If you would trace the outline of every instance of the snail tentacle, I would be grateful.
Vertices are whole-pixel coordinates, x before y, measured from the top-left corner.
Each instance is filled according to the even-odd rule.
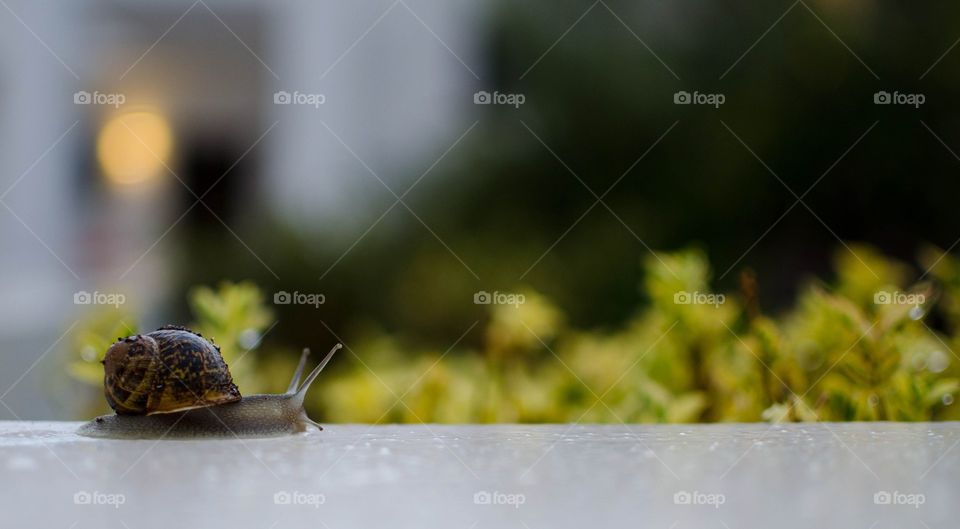
[[[291,381],[285,393],[291,395],[296,393],[303,371],[304,371],[307,359],[310,354],[310,348],[304,348],[300,358],[299,363],[294,373]]]
[[[338,343],[331,348],[331,349],[318,365],[309,375],[293,396],[291,397],[293,401],[302,406],[305,395],[310,386],[329,362],[338,349],[342,348],[342,344]]]

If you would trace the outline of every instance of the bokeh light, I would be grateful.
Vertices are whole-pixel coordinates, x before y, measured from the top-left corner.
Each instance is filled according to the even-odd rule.
[[[99,133],[97,144],[97,156],[104,175],[112,183],[124,185],[136,184],[154,179],[164,171],[172,152],[173,144],[173,136],[168,120],[158,113],[142,111],[119,114],[107,121]]]

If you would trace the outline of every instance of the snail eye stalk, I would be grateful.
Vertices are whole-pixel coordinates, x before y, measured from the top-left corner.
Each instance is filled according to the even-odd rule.
[[[342,344],[338,343],[331,349],[319,364],[307,377],[303,384],[295,392],[292,397],[298,403],[302,404],[305,394],[309,387],[329,362],[338,349],[342,348]]]
[[[291,381],[286,391],[286,394],[291,395],[296,393],[303,371],[304,371],[307,359],[310,354],[310,348],[304,348],[300,358],[299,363],[295,371]]]

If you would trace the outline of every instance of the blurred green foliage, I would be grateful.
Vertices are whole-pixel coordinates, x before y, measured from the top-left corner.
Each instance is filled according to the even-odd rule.
[[[641,288],[647,302],[626,323],[614,329],[587,330],[570,327],[560,309],[536,291],[523,290],[524,304],[487,306],[490,312],[464,334],[482,329],[482,348],[455,343],[447,351],[404,346],[404,336],[368,330],[351,339],[309,398],[308,408],[316,417],[333,422],[616,422],[930,420],[960,419],[954,400],[960,390],[960,364],[954,351],[960,343],[960,260],[938,249],[924,248],[918,261],[928,273],[910,286],[911,268],[860,244],[842,248],[835,257],[836,282],[830,286],[814,280],[803,287],[795,306],[775,318],[761,312],[758,284],[749,273],[742,274],[740,291],[721,294],[711,291],[711,270],[704,254],[697,250],[658,254],[646,260]],[[261,291],[251,283],[223,283],[216,289],[197,287],[189,294],[195,329],[217,340],[242,392],[282,391],[295,365],[296,351],[257,347],[272,318]],[[116,312],[93,314],[74,334],[74,357],[69,373],[86,383],[101,384],[102,372],[98,362],[115,337],[136,332],[134,317]]]
[[[192,210],[170,240],[182,258],[173,260],[168,299],[185,299],[192,286],[246,278],[267,291],[322,291],[330,302],[311,312],[289,305],[273,307],[280,322],[271,334],[290,346],[331,341],[318,319],[352,339],[382,333],[395,337],[402,352],[447,347],[477,316],[477,307],[463,301],[479,288],[509,290],[520,280],[562,309],[566,325],[580,329],[629,328],[638,311],[637,264],[652,247],[671,251],[699,244],[714,267],[713,289],[737,290],[736,266],[750,266],[762,280],[764,309],[783,316],[799,298],[808,273],[830,280],[835,294],[863,304],[875,279],[871,273],[835,279],[830,270],[837,239],[867,241],[902,261],[916,256],[918,239],[950,247],[957,238],[954,200],[960,193],[955,153],[960,143],[954,92],[960,83],[960,54],[954,48],[960,3],[813,0],[788,10],[790,2],[680,2],[609,0],[601,4],[580,0],[525,2],[496,0],[478,4],[470,33],[479,38],[466,60],[482,81],[452,62],[464,82],[444,88],[450,105],[422,123],[434,141],[401,157],[386,157],[374,147],[356,150],[357,164],[332,134],[316,136],[317,147],[350,156],[308,191],[324,198],[308,213],[266,200],[274,175],[260,174],[255,156],[246,157],[211,193],[210,207]],[[874,104],[874,92],[894,89],[926,94],[922,108]],[[475,89],[524,94],[523,106],[473,105]],[[675,92],[724,93],[727,102],[719,108],[673,104]],[[328,123],[336,133],[364,134],[360,108]],[[250,144],[241,141],[220,168],[197,171],[198,183],[222,175]],[[485,332],[470,332],[458,348],[483,351]],[[401,207],[368,169],[399,192],[416,182]],[[196,201],[184,188],[168,222]],[[184,302],[171,306],[173,320],[188,321]],[[420,77],[425,95],[438,87],[434,75]],[[223,223],[230,225],[244,244],[225,234]],[[878,276],[898,276],[871,263]],[[907,274],[902,263],[883,261]],[[382,104],[404,103],[390,96]]]

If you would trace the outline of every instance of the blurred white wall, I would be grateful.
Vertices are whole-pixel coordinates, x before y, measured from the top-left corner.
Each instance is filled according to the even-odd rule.
[[[298,224],[325,218],[347,219],[365,229],[393,199],[332,134],[336,135],[400,195],[470,124],[464,115],[478,82],[471,71],[480,73],[479,43],[482,2],[459,0],[438,2],[410,0],[403,4],[390,0],[344,3],[303,1],[288,4],[289,8],[273,14],[268,62],[280,78],[269,78],[275,90],[324,93],[327,102],[314,113],[293,107],[266,104],[267,120],[281,122],[265,141],[269,143],[266,183],[271,187],[264,189],[273,206]],[[382,209],[371,213],[360,206],[372,196]]]
[[[72,294],[81,276],[74,242],[80,229],[81,207],[74,198],[77,147],[85,124],[74,124],[78,118],[69,95],[78,81],[45,47],[62,50],[64,62],[74,57],[75,36],[69,11],[52,4],[10,0],[8,4],[23,22],[0,6],[0,189],[4,206],[0,205],[0,382],[0,398],[21,417],[51,414],[49,403],[35,389],[41,382],[42,364],[50,365],[56,353],[51,352],[38,361],[64,330],[68,313],[72,312]],[[12,414],[0,405],[0,417],[12,418]],[[43,34],[42,42],[35,36]]]

